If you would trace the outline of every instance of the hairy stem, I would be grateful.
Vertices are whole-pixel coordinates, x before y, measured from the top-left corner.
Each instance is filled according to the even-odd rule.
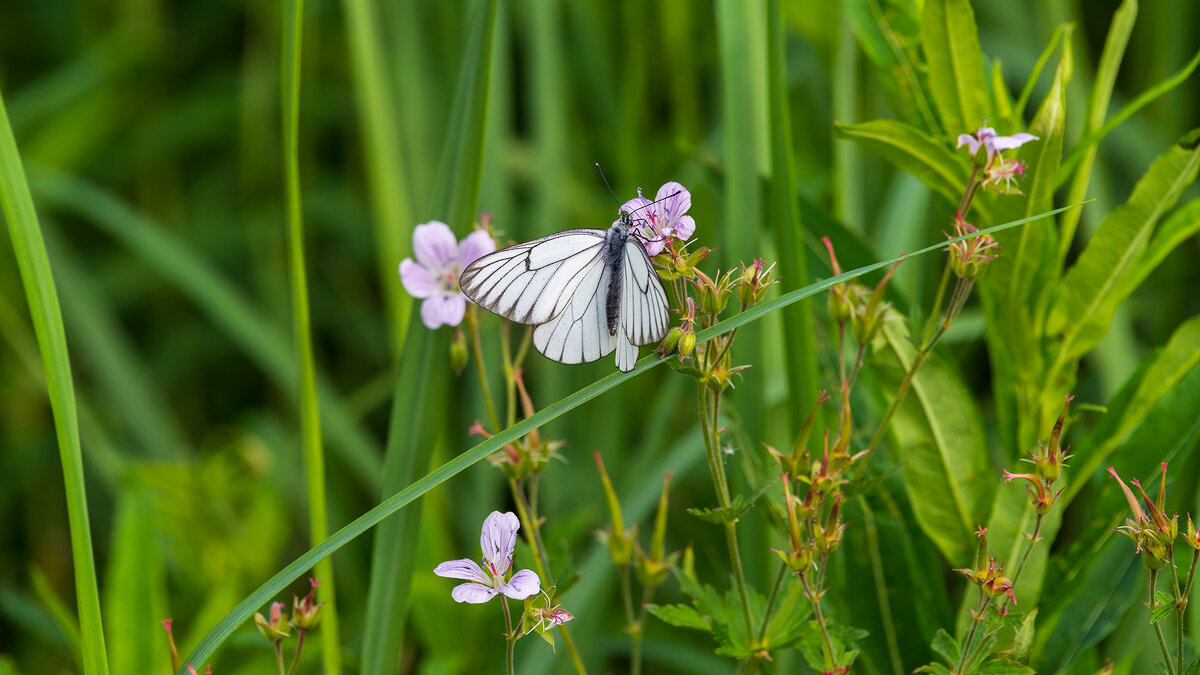
[[[306,631],[303,627],[298,630],[298,640],[292,663],[288,671],[288,675],[293,675],[300,661],[301,652],[305,642]]]
[[[1026,548],[1017,566],[1014,571],[1011,581],[1015,591],[1018,582],[1034,547],[1037,543],[1044,518],[1041,513],[1036,516],[1035,526],[1029,544]],[[1007,603],[1007,597],[1002,602],[1002,609]]]
[[[983,620],[984,613],[992,600],[992,597],[988,595],[980,588],[980,601],[977,609],[973,616],[972,624],[961,649],[960,659],[953,672],[956,675],[963,673],[972,651],[971,646],[979,627]]]
[[[731,501],[720,454],[718,422],[716,416],[719,411],[719,394],[715,394],[711,421],[706,386],[702,384],[698,386],[698,407],[706,448],[706,453],[720,507],[724,509],[730,508]],[[747,635],[753,635],[753,626],[743,568],[738,547],[735,522],[729,522],[724,524],[731,565],[740,599],[742,613]]]
[[[1175,614],[1177,622],[1177,672],[1183,673],[1184,663],[1184,606],[1181,602],[1186,596],[1181,595],[1178,574],[1174,554],[1174,544],[1167,546],[1173,586],[1175,605]]]
[[[837,667],[831,638],[828,631],[826,620],[821,607],[821,595],[819,583],[815,588],[808,578],[809,571],[800,573],[800,580],[805,593],[813,607],[815,620],[821,632],[824,648],[827,668]]]
[[[475,364],[485,404],[494,433],[502,430],[490,390],[481,344],[477,315],[473,307],[469,307],[466,316],[467,323],[471,336],[472,346],[475,358]]]
[[[506,671],[508,675],[515,675],[514,660],[514,648],[516,637],[513,628],[510,610],[506,596],[498,595],[502,607],[506,630],[505,634],[506,644]]]
[[[641,669],[641,625],[634,617],[630,565],[626,564],[620,567],[620,578],[623,604],[625,613],[627,630],[631,638],[631,666],[633,675],[640,675]]]
[[[1153,624],[1158,643],[1163,654],[1164,660],[1168,675],[1176,675],[1176,670],[1171,660],[1161,627],[1158,621],[1154,621]],[[1158,570],[1148,570],[1149,580],[1149,607],[1152,615],[1155,607],[1155,595]]]

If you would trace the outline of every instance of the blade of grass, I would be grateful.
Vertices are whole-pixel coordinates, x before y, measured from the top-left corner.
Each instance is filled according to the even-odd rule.
[[[299,168],[299,100],[304,14],[303,0],[294,0],[284,8],[280,82],[282,146],[286,199],[289,281],[292,299],[294,343],[299,379],[299,411],[308,502],[310,538],[314,545],[328,537],[328,522],[324,460],[306,271],[302,204]],[[322,661],[325,675],[338,675],[341,670],[341,655],[334,587],[334,571],[331,556],[316,562],[315,574],[323,583],[317,590],[324,607],[321,626]]]
[[[84,675],[103,675],[108,671],[85,486],[74,389],[61,312],[48,258],[21,160],[3,102],[0,96],[0,207],[4,212],[42,358],[59,447],[65,487],[77,601],[81,628]]]
[[[384,465],[382,499],[410,485],[420,470],[427,472],[447,406],[448,365],[444,331],[427,331],[415,313],[411,317],[395,389]],[[457,106],[475,106],[455,111],[443,151],[442,166],[453,167],[453,173],[441,175],[432,208],[433,213],[458,213],[458,218],[473,217],[481,179],[492,49],[495,29],[496,3],[489,0],[477,7],[467,52],[456,89]],[[381,525],[374,538],[363,643],[361,674],[384,675],[398,671],[403,643],[406,615],[421,519],[421,500]],[[451,221],[461,232],[469,223]]]
[[[185,663],[204,663],[257,608],[262,606],[300,576],[318,560],[329,555],[394,513],[505,445],[633,378],[666,362],[653,355],[647,355],[628,373],[615,372],[545,407],[536,413],[460,454],[366,512],[279,571],[235,607],[203,638]],[[1054,215],[1070,208],[1081,206],[1077,204],[1046,213],[981,230],[973,234],[942,241],[906,255],[870,264],[801,288],[759,305],[697,333],[697,342],[701,344],[838,284],[887,267],[899,261],[943,249],[951,243],[988,234]],[[180,669],[177,675],[185,675],[187,669]]]
[[[287,394],[299,401],[289,340],[281,329],[263,318],[269,314],[257,307],[211,265],[191,251],[185,243],[172,237],[164,226],[135,211],[102,189],[83,179],[42,168],[32,172],[33,184],[40,198],[59,208],[79,215],[122,243],[144,263],[154,269],[191,299],[212,318],[214,325],[223,331]],[[322,378],[318,384],[328,432],[342,460],[362,483],[372,489],[378,489],[380,464],[374,442],[362,425],[349,417],[341,407],[339,394]]]
[[[799,288],[808,275],[806,257],[803,251],[803,228],[793,186],[795,174],[787,83],[785,46],[784,21],[779,0],[769,0],[767,22],[770,126],[772,174],[768,189],[768,215],[774,226],[775,241],[778,257],[788,265],[781,273],[781,288],[786,292]],[[818,385],[811,302],[802,301],[782,311],[784,352],[789,395],[794,403],[786,407],[790,420],[789,435],[799,429],[799,415],[813,406]]]
[[[382,24],[376,4],[366,0],[343,0],[342,7],[346,17],[347,45],[350,51],[350,62],[363,151],[366,156],[366,178],[372,206],[378,257],[392,353],[398,359],[403,347],[412,300],[396,282],[396,267],[401,259],[411,254],[410,238],[406,236],[412,229],[413,211],[407,172],[402,158],[396,110],[386,68],[385,53],[376,27]]]

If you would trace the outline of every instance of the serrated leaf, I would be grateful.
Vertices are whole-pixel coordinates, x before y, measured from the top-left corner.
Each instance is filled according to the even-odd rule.
[[[1075,360],[1096,346],[1107,332],[1116,308],[1132,290],[1127,282],[1145,251],[1155,226],[1176,201],[1183,190],[1193,183],[1200,168],[1200,128],[1188,133],[1156,160],[1140,180],[1125,204],[1113,210],[1103,220],[1076,263],[1063,279],[1057,300],[1050,314],[1047,331],[1051,335],[1062,334],[1058,361]]]
[[[1174,613],[1174,598],[1168,593],[1160,590],[1155,593],[1155,604],[1151,612],[1150,617],[1149,624],[1153,624],[1164,618]]]
[[[1022,662],[1027,661],[1031,650],[1035,633],[1035,624],[1038,611],[1036,607],[1024,616],[1014,638],[1011,652],[1011,656],[1016,660]]]
[[[926,0],[921,18],[921,30],[922,46],[926,57],[929,85],[946,133],[954,134],[971,132],[989,119],[988,88],[983,66],[983,54],[979,43],[976,22],[969,0]]]
[[[1037,671],[1025,665],[1005,658],[994,658],[986,661],[972,671],[978,675],[1032,675]]]
[[[919,525],[952,564],[961,566],[967,563],[975,547],[974,531],[986,518],[995,482],[989,479],[991,468],[978,411],[969,392],[955,373],[935,353],[926,360],[912,381],[911,391],[896,413],[892,425],[903,470],[904,483]],[[891,394],[914,358],[915,349],[908,337],[903,317],[891,311],[885,321],[883,333],[886,349],[880,375],[886,390]]]
[[[1187,669],[1183,675],[1200,675],[1200,658],[1197,658]]]
[[[723,524],[736,521],[748,512],[766,491],[777,480],[767,481],[748,501],[741,493],[734,496],[729,507],[701,508],[689,508],[685,510],[691,515],[705,521],[718,524]]]
[[[947,663],[956,664],[961,657],[961,649],[956,639],[944,629],[939,629],[935,635],[930,647],[937,653],[945,659]]]
[[[937,663],[932,663],[920,667],[913,672],[916,673],[931,673],[934,675],[952,675],[952,674],[948,667]]]
[[[668,624],[679,627],[693,629],[711,633],[713,629],[711,620],[703,616],[693,607],[681,604],[665,605],[657,605],[649,604],[645,607],[651,614]]]
[[[971,174],[971,166],[965,154],[953,152],[948,146],[916,128],[904,123],[892,120],[873,120],[859,124],[847,125],[834,123],[835,131],[838,136],[852,140],[880,155],[891,162],[898,168],[912,174],[928,187],[954,204],[958,203],[965,189],[967,177]]]

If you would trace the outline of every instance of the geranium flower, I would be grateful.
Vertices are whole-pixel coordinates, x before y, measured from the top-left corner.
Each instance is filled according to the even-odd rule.
[[[695,229],[695,223],[691,216],[685,215],[691,204],[690,194],[681,184],[672,181],[663,185],[658,191],[654,203],[643,197],[641,189],[638,189],[638,197],[631,199],[621,206],[621,210],[627,213],[639,212],[634,216],[635,221],[643,223],[633,231],[644,243],[647,253],[652,256],[656,255],[664,249],[667,240],[673,238],[684,242],[691,237]]]
[[[508,577],[512,567],[517,532],[520,526],[517,516],[510,512],[502,513],[494,511],[486,519],[481,530],[482,568],[471,559],[452,560],[439,564],[434,571],[436,575],[448,578],[464,579],[469,581],[452,589],[452,597],[455,601],[476,604],[486,602],[499,593],[516,600],[524,600],[540,591],[540,580],[535,572],[528,569],[520,570]]]
[[[1025,143],[1034,140],[1038,140],[1038,137],[1023,132],[1010,136],[998,136],[993,128],[987,127],[981,127],[973,134],[960,134],[957,138],[958,143],[956,147],[968,146],[971,155],[976,155],[981,146],[986,150],[986,160],[989,164],[994,156],[1001,151],[1018,148]]]
[[[457,326],[465,316],[466,300],[459,287],[459,275],[466,266],[480,257],[497,249],[495,242],[486,230],[476,230],[459,242],[446,224],[438,221],[432,221],[415,227],[413,233],[413,248],[416,261],[406,257],[399,265],[399,273],[405,290],[415,298],[422,299],[421,315],[424,325],[433,330],[443,325]]]

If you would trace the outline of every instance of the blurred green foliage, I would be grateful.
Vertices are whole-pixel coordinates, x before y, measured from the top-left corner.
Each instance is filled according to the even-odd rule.
[[[170,668],[160,619],[170,617],[186,653],[249,592],[309,547],[286,251],[279,87],[283,10],[278,2],[41,1],[0,8],[0,87],[28,174],[62,304],[76,387],[92,531],[111,672],[166,673]],[[765,179],[780,168],[766,45],[766,2],[506,1],[498,5],[488,63],[491,91],[461,108],[486,120],[486,136],[468,138],[465,154],[481,153],[478,206],[506,238],[522,240],[570,227],[606,227],[616,211],[592,164],[601,163],[620,200],[675,179],[692,191],[698,238],[721,267],[787,250],[769,218],[791,218]],[[309,289],[327,459],[328,520],[335,531],[380,501],[397,358],[413,337],[395,269],[416,223],[444,219],[464,235],[474,211],[445,163],[460,120],[452,112],[466,56],[480,50],[470,2],[310,2],[306,3],[299,126]],[[1156,648],[1145,626],[1140,569],[1127,544],[1105,538],[1124,506],[1096,469],[1118,461],[1143,479],[1170,458],[1176,510],[1198,510],[1196,315],[1200,312],[1200,242],[1191,233],[1197,189],[1181,184],[1179,225],[1155,233],[1177,247],[1132,284],[1105,332],[1084,334],[1073,392],[1091,407],[1077,419],[1073,440],[1096,453],[1072,463],[1087,468],[1040,567],[1039,671],[1092,673],[1111,660],[1130,672],[1150,672]],[[809,278],[786,282],[794,289],[830,272],[818,238],[829,235],[847,269],[937,242],[953,217],[953,190],[929,186],[833,129],[882,118],[905,120],[945,145],[959,132],[937,116],[950,86],[924,67],[918,11],[902,0],[782,2],[793,184]],[[683,515],[683,508],[713,506],[690,388],[663,367],[555,420],[542,432],[569,444],[540,482],[552,570],[581,575],[567,598],[584,659],[595,672],[625,669],[626,647],[612,566],[592,535],[607,519],[590,451],[602,452],[630,521],[648,523],[665,471],[674,473],[669,551],[694,543],[698,568],[712,580],[727,575],[725,550],[711,525]],[[0,672],[47,673],[81,669],[64,483],[38,348],[8,238],[0,238],[0,650]],[[1055,35],[1070,40],[1060,130],[1065,153],[1096,127],[1088,98],[1097,79],[1112,78],[1111,112],[1184,67],[1196,52],[1200,6],[1186,2],[1144,3],[1131,25],[1124,58],[1111,73],[1099,61],[1117,2],[1027,1],[973,4],[986,62],[960,116],[970,120],[1004,89],[1017,105],[993,125],[1034,119],[1053,88],[1061,54],[1053,49],[1026,97],[1021,88]],[[952,628],[967,586],[948,571],[951,545],[925,534],[899,476],[891,475],[854,506],[828,600],[841,622],[868,630],[861,664],[871,672],[891,671],[874,583],[890,598],[905,673],[933,658],[928,646],[938,628]],[[401,662],[411,672],[491,672],[502,661],[497,608],[452,604],[449,583],[426,573],[442,560],[473,555],[479,523],[489,511],[510,509],[502,478],[482,462],[427,495],[407,558],[414,572]],[[835,380],[828,325],[817,302],[817,354],[795,354],[794,321],[769,318],[744,329],[745,358],[753,363],[728,400],[734,488],[748,494],[769,471],[759,442],[786,446],[813,393],[791,391],[783,359],[810,359],[824,384]],[[992,475],[960,475],[973,516],[1007,517],[997,476],[1040,432],[997,393],[987,349],[1003,323],[973,300],[932,365],[971,399],[987,437],[958,439]],[[1095,161],[1068,266],[1150,166],[1200,119],[1200,88],[1189,78],[1111,131],[1088,161]],[[346,672],[357,671],[372,575],[372,537],[362,537],[333,556]],[[475,380],[444,371],[418,376],[405,396],[420,400],[430,377],[449,387],[443,423],[418,456],[437,465],[475,444],[466,428],[484,413]],[[644,649],[648,672],[729,672],[704,636],[649,622]],[[535,403],[543,407],[611,371],[611,362],[564,368],[533,355],[527,377]],[[898,314],[920,319],[943,264],[929,255],[900,267],[892,288]],[[218,674],[271,672],[272,655],[251,624],[236,632],[213,663]],[[775,572],[773,522],[766,516],[745,520],[741,530],[748,580],[763,590]],[[519,672],[565,672],[566,657],[531,639],[518,645]],[[887,404],[887,363],[866,380],[861,408],[871,413]],[[1050,181],[1039,194],[1044,204],[1066,205],[1070,187]],[[499,364],[496,319],[485,321],[489,365]],[[895,438],[928,433],[910,416]],[[989,201],[993,224],[1020,217]],[[320,653],[312,648],[300,670],[317,673]],[[430,338],[431,350],[449,346],[445,328]],[[1023,280],[1038,284],[1045,269],[1032,264]],[[777,671],[803,667],[783,654]],[[1013,285],[1017,306],[1032,292]]]

